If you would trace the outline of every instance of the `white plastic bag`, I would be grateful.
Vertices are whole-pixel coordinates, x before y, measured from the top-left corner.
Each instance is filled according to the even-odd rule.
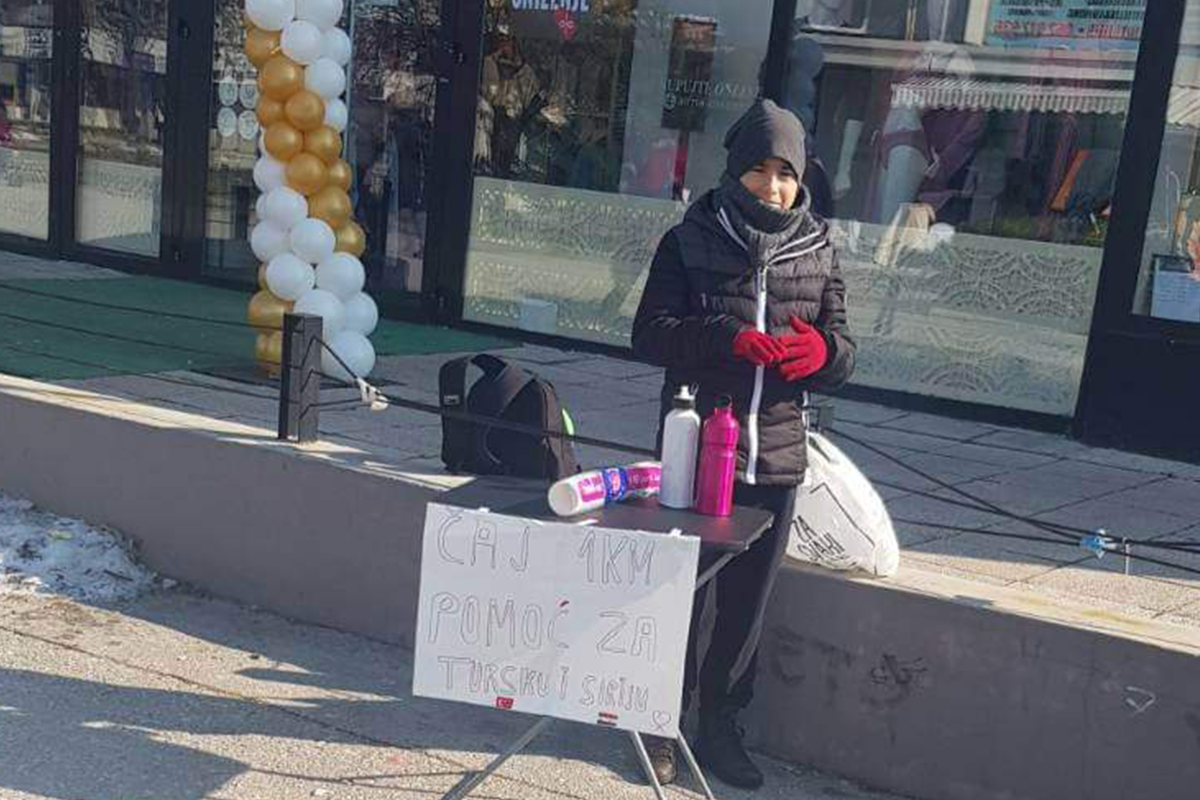
[[[894,575],[899,565],[899,547],[890,517],[882,500],[864,475],[829,439],[818,433],[809,433],[808,438],[808,471],[804,485],[798,487],[787,552],[791,558],[836,570],[862,570],[878,578]]]

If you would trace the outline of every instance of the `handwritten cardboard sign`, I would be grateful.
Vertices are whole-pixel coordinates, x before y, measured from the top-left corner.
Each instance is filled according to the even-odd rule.
[[[699,551],[699,539],[532,520],[430,503],[426,510],[413,695],[489,706],[665,736],[677,737],[684,665]]]

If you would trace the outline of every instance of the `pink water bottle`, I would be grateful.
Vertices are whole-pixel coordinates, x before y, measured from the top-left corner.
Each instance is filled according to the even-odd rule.
[[[723,395],[717,399],[713,413],[704,423],[696,484],[695,510],[706,515],[717,516],[729,516],[731,512],[736,465],[736,455],[739,436],[739,425],[733,414],[732,399],[728,396]]]

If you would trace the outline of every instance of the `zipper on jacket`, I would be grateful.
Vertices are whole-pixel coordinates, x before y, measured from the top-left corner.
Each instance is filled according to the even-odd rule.
[[[757,366],[755,372],[755,380],[751,403],[747,419],[747,430],[749,438],[747,445],[747,464],[745,472],[746,484],[756,485],[758,450],[759,452],[758,429],[758,416],[761,403],[765,370],[764,366]],[[767,333],[766,318],[767,296],[767,278],[768,266],[764,264],[756,273],[756,291],[757,297],[756,320],[756,329],[761,333]]]

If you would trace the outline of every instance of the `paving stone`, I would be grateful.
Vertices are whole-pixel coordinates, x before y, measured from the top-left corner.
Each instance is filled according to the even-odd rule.
[[[928,526],[905,523],[894,523],[893,527],[896,534],[897,541],[902,551],[939,539],[947,538],[954,535]]]
[[[1161,475],[1200,480],[1200,464],[1196,464],[1159,458],[1123,451],[1099,448],[1090,448],[1072,457],[1080,461],[1123,468]]]
[[[1052,463],[1058,460],[1054,456],[972,443],[959,443],[947,444],[943,441],[941,445],[931,449],[944,456],[959,458],[1014,469],[1027,469]]]
[[[595,380],[605,380],[614,379],[625,380],[639,378],[656,378],[661,381],[663,372],[661,368],[638,361],[599,356],[570,361],[559,365],[564,369],[578,371]]]
[[[834,424],[843,421],[868,425],[873,425],[905,417],[909,412],[887,406],[817,394],[814,398],[814,402],[821,403],[830,402],[834,408]]]
[[[887,502],[887,508],[894,521],[907,521],[912,524],[927,525],[943,524],[958,527],[984,527],[995,524],[998,520],[995,514],[984,510],[963,507],[945,501],[963,502],[961,498],[946,490],[940,490],[929,497],[914,494]]]
[[[1042,432],[1008,428],[1001,428],[976,439],[975,444],[1040,453],[1048,455],[1069,456],[1089,450],[1087,445],[1063,435]]]
[[[1192,524],[1200,520],[1200,511],[1190,519],[1132,506],[1122,501],[1119,495],[1109,495],[1068,505],[1050,512],[1037,515],[1037,519],[1092,531],[1103,527],[1111,536],[1144,539],[1162,537],[1182,531]]]
[[[839,424],[835,419],[833,434],[836,442],[838,436],[847,437],[864,441],[875,446],[885,445],[896,448],[920,452],[929,452],[938,450],[947,446],[947,440],[880,426],[851,423]]]
[[[1165,478],[1111,495],[1111,499],[1137,509],[1143,509],[1172,514],[1191,519],[1200,520],[1200,481],[1177,478]]]
[[[995,431],[995,427],[987,424],[921,413],[910,413],[900,418],[880,423],[878,427],[882,427],[959,441],[973,440]]]
[[[635,406],[642,410],[636,413],[651,413],[656,415],[658,410],[657,391],[650,392],[639,386],[625,381],[613,380],[584,385],[578,384],[556,384],[556,390],[560,401],[573,416],[578,412],[611,409],[619,409]]]

